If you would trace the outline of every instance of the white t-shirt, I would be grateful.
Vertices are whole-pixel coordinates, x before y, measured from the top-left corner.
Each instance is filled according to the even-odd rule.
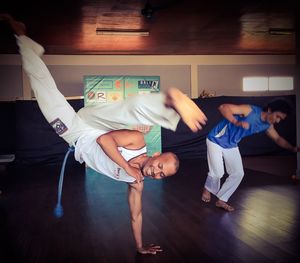
[[[100,146],[96,141],[98,137],[108,132],[107,131],[94,130],[81,135],[78,139],[76,143],[75,150],[75,159],[81,163],[85,162],[87,166],[102,174],[103,174],[116,180],[131,183],[135,181],[134,177],[128,175],[123,168],[122,168],[114,162],[108,157]],[[147,152],[146,145],[142,148],[137,150],[130,150],[122,147],[118,147],[119,151],[126,161],[128,161],[131,159]]]

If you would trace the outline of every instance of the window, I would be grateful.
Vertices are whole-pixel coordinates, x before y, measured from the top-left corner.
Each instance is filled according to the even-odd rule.
[[[266,77],[246,77],[244,78],[243,79],[243,91],[267,91],[268,89],[268,78]]]
[[[293,90],[293,78],[291,77],[270,77],[269,80],[269,90],[272,91],[282,91]]]
[[[293,81],[293,77],[281,77],[275,76],[277,77],[244,77],[243,80],[243,91],[247,92],[260,91],[286,91],[293,90],[294,88]]]

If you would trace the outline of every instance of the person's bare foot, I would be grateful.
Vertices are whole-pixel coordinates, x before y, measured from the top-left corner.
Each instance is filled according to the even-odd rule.
[[[15,34],[19,36],[27,34],[26,33],[26,28],[24,24],[24,23],[21,22],[14,19],[11,15],[4,13],[0,13],[0,20],[7,21],[11,27]]]
[[[216,203],[216,207],[223,209],[228,212],[231,212],[235,210],[234,207],[231,206],[227,203],[219,199]]]
[[[5,21],[12,19],[12,16],[6,13],[0,13],[0,20],[7,20]]]
[[[202,201],[206,202],[207,203],[211,201],[211,194],[204,186],[202,194]]]
[[[179,90],[180,89],[174,88],[169,88],[166,93],[167,96],[166,101],[166,106],[173,107],[178,113],[187,126],[194,132],[196,132],[202,129],[201,125],[205,125],[207,120],[206,116],[205,115],[194,102]]]
[[[300,182],[300,177],[296,176],[297,175],[292,175],[291,178],[294,182]]]

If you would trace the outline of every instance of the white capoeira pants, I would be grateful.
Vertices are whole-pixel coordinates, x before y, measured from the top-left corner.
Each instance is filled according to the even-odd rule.
[[[165,128],[175,131],[181,116],[172,108],[167,107],[164,105],[165,99],[165,94],[144,94],[130,97],[124,100],[111,103],[100,103],[93,106],[84,107],[78,111],[78,115],[88,124],[95,128],[103,130],[113,130],[126,129],[127,125],[137,125],[142,124],[151,126],[156,124]]]
[[[29,78],[30,84],[37,100],[39,106],[45,118],[55,130],[57,134],[65,140],[69,145],[73,145],[79,137],[79,136],[88,131],[97,128],[103,130],[113,130],[125,128],[128,125],[142,124],[147,125],[159,125],[167,129],[175,130],[178,124],[180,117],[175,110],[164,105],[165,95],[161,94],[138,95],[120,102],[90,107],[85,107],[77,114],[72,107],[58,90],[55,82],[46,66],[40,57],[44,52],[43,47],[26,36],[16,36],[17,42],[22,60],[23,68]]]
[[[209,172],[205,184],[205,188],[210,192],[215,195],[221,200],[227,202],[230,197],[235,191],[239,185],[244,175],[242,160],[238,147],[227,149],[223,148],[207,139],[206,138],[207,150],[207,156]],[[224,174],[224,162],[228,176],[222,186],[220,184],[221,179]]]

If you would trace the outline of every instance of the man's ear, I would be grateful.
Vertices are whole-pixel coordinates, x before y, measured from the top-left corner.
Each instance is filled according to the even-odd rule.
[[[161,155],[161,153],[160,152],[156,152],[151,156],[153,157],[157,157]]]

